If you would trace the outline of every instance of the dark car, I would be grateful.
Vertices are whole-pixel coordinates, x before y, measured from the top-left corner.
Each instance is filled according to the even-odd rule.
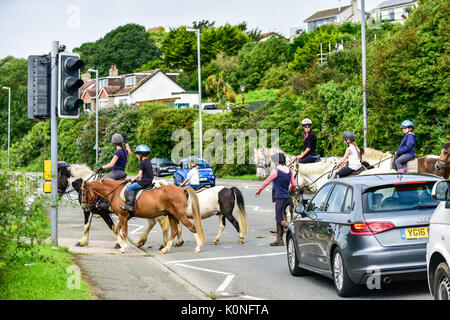
[[[307,204],[301,204],[294,209],[299,214],[290,225],[286,235],[288,263],[291,274],[295,276],[304,275],[310,271],[324,275],[334,280],[335,287],[339,296],[352,296],[358,293],[361,285],[365,284],[371,289],[381,287],[381,283],[387,283],[398,280],[426,279],[426,250],[430,217],[438,204],[431,196],[431,191],[435,182],[442,179],[433,175],[417,174],[384,174],[369,176],[357,176],[331,180],[323,186]]]
[[[152,158],[151,161],[154,175],[159,176],[157,177],[164,175],[170,175],[174,173],[178,168],[178,166],[168,158]]]
[[[214,173],[210,165],[206,161],[202,159],[198,159],[198,168],[200,176],[200,186],[209,186],[214,187],[216,178]],[[188,160],[186,159],[181,160],[179,169],[174,173],[174,184],[178,186],[185,180],[189,171]]]

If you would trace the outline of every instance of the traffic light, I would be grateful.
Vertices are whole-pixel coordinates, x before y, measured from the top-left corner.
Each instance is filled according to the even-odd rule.
[[[32,55],[28,57],[28,119],[45,119],[51,117],[51,111],[50,107],[51,101],[51,57],[48,55]]]
[[[84,102],[79,96],[79,89],[83,86],[84,82],[80,78],[80,69],[83,67],[84,63],[80,58],[78,54],[70,53],[59,53],[59,85],[58,108],[58,116],[61,118],[79,118],[79,108],[83,106]]]

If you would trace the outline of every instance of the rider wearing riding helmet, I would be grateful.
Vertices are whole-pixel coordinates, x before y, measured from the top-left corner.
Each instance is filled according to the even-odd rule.
[[[198,158],[195,156],[190,156],[188,159],[188,163],[190,171],[188,173],[186,179],[180,184],[180,188],[186,185],[188,185],[194,189],[195,190],[199,188],[200,186],[200,175],[198,169]]]
[[[136,196],[139,191],[146,188],[152,184],[154,176],[151,161],[147,158],[150,154],[150,148],[146,145],[142,144],[137,147],[134,152],[139,160],[139,172],[137,176],[131,180],[132,184],[127,187],[125,193],[126,204],[120,208],[124,210],[128,210],[133,217],[133,208]]]
[[[399,173],[405,173],[406,171],[405,166],[407,162],[415,157],[415,151],[414,151],[416,144],[416,135],[412,132],[414,125],[412,121],[408,120],[404,120],[401,125],[404,135],[401,142],[400,147],[395,153],[396,158],[395,163],[396,168]]]
[[[127,158],[131,151],[127,141],[127,135],[113,134],[111,141],[115,146],[116,150],[112,159],[108,164],[101,166],[97,169],[97,172],[101,172],[105,169],[111,169],[113,170],[104,177],[109,178],[115,180],[120,180],[126,177],[125,168],[127,164]],[[122,146],[124,142],[126,149]]]
[[[345,152],[344,156],[341,160],[337,165],[337,168],[340,168],[344,164],[348,164],[338,171],[334,173],[331,179],[333,179],[335,176],[339,178],[347,176],[351,174],[357,170],[361,168],[361,152],[355,142],[356,138],[355,134],[351,131],[345,131],[343,135],[343,139],[348,147]]]
[[[296,157],[299,163],[312,163],[316,161],[316,154],[317,136],[311,128],[312,126],[312,121],[308,118],[304,118],[301,123],[305,132],[303,138],[303,146],[302,153]]]
[[[263,189],[271,182],[273,182],[272,191],[273,189],[273,197],[272,202],[275,202],[275,208],[277,228],[277,239],[273,242],[269,244],[272,246],[284,246],[283,239],[284,228],[290,224],[285,220],[283,220],[284,209],[288,206],[294,207],[288,190],[294,190],[297,186],[292,171],[285,165],[286,159],[284,153],[275,153],[271,158],[277,165],[268,178],[267,178],[254,195],[258,197]]]

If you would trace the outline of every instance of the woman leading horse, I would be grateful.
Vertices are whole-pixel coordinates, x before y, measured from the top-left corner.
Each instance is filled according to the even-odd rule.
[[[198,199],[196,193],[192,188],[188,187],[184,189],[171,185],[167,185],[153,190],[143,191],[141,195],[134,203],[134,217],[149,219],[168,214],[171,228],[171,235],[167,244],[160,252],[164,254],[170,251],[174,239],[177,233],[177,222],[179,221],[185,225],[193,234],[197,245],[194,251],[196,253],[200,252],[200,249],[205,241],[200,214]],[[127,248],[128,221],[131,217],[128,211],[120,208],[125,203],[120,199],[120,194],[125,185],[125,182],[109,179],[101,179],[101,180],[90,182],[84,181],[82,187],[82,201],[83,209],[85,210],[94,205],[100,197],[109,201],[112,211],[118,215],[119,222],[113,230],[121,246],[121,253],[125,252]],[[190,207],[192,211],[195,225],[190,222],[186,215],[186,211]],[[121,229],[124,241],[119,235]]]

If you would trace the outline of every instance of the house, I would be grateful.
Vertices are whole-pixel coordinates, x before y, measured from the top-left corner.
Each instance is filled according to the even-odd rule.
[[[285,38],[285,37],[278,33],[274,32],[266,32],[268,33],[263,33],[259,35],[258,41],[260,42],[265,41],[273,37],[277,37],[285,39],[287,41],[289,40]]]
[[[109,71],[109,76],[98,78],[98,104],[99,108],[111,107],[121,104],[133,104],[140,105],[144,103],[161,102],[176,106],[178,104],[191,107],[198,102],[198,92],[188,92],[178,84],[178,73],[165,73],[159,69],[120,75],[116,66],[112,65]],[[96,79],[91,79],[89,73],[81,75],[85,83],[80,89],[81,98],[85,103],[85,109],[95,110],[97,105],[96,98]]]
[[[378,21],[389,21],[393,23],[404,22],[413,8],[417,6],[418,2],[417,0],[388,0],[381,3],[376,7],[370,11],[371,17]]]
[[[290,31],[289,41],[292,42],[294,38],[298,37],[299,36],[304,33],[304,29],[301,27],[292,27],[291,26]]]
[[[349,22],[356,23],[361,22],[361,11],[357,5],[357,0],[351,0],[351,4],[346,6],[330,9],[319,11],[303,21],[308,24],[307,25],[308,32],[313,30],[323,25],[330,24],[340,24],[345,22]]]

